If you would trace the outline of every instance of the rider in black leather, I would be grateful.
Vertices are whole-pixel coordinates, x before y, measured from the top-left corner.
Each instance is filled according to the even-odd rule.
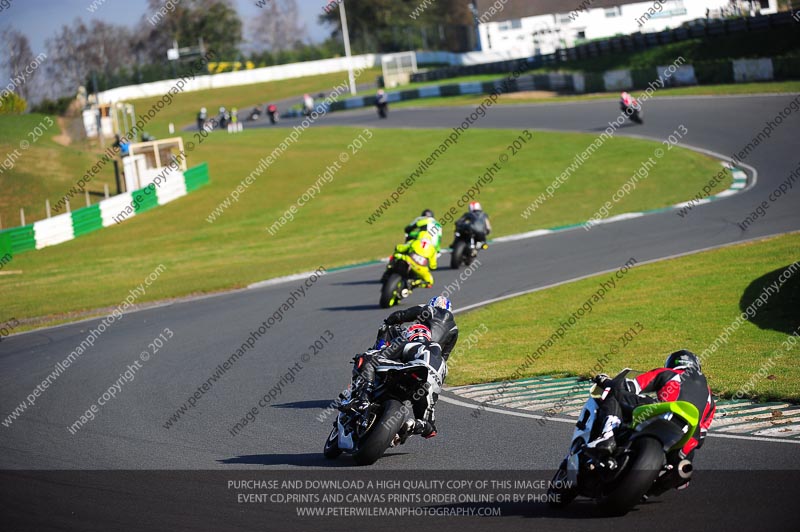
[[[447,360],[458,339],[458,329],[451,308],[451,302],[444,296],[438,296],[431,299],[427,305],[420,305],[397,311],[391,314],[384,320],[384,324],[388,326],[412,322],[425,325],[431,330],[432,340],[441,346],[443,358]],[[376,345],[389,340],[386,336],[387,329],[383,326],[378,333]]]
[[[469,204],[469,211],[460,217],[455,223],[456,229],[460,231],[471,231],[477,243],[481,245],[485,243],[488,236],[491,232],[491,224],[488,215],[482,209],[482,205],[478,202],[474,201]]]
[[[354,380],[359,376],[364,379],[365,383],[362,389],[362,400],[371,395],[374,385],[376,368],[381,365],[397,365],[401,366],[412,361],[420,360],[428,366],[429,370],[436,373],[436,379],[443,384],[447,371],[441,348],[438,343],[432,342],[430,330],[424,325],[414,324],[409,327],[405,334],[405,341],[390,343],[379,351],[369,352],[357,358],[354,368]],[[419,434],[428,439],[436,435],[434,408],[438,398],[438,394],[434,392],[430,385],[426,384],[427,393],[421,397],[417,397],[412,402],[415,419],[408,422],[406,429],[412,434]]]

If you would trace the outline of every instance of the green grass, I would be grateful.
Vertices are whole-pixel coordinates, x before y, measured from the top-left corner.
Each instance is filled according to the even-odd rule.
[[[120,224],[55,247],[17,255],[9,267],[24,273],[0,276],[0,290],[5,314],[21,319],[48,316],[118,304],[129,291],[162,262],[168,269],[140,302],[240,287],[262,279],[316,268],[349,264],[384,256],[402,235],[401,228],[423,208],[430,207],[440,214],[450,208],[520,133],[507,130],[470,130],[373,226],[364,221],[443,139],[442,130],[373,130],[374,136],[292,221],[271,237],[266,229],[308,189],[362,129],[354,128],[311,128],[212,225],[205,219],[289,131],[285,129],[252,129],[237,135],[214,133],[190,155],[189,165],[209,161],[211,184],[179,200]],[[575,154],[594,140],[590,134],[534,133],[533,141],[507,163],[479,198],[492,216],[497,236],[587,220],[659,145],[638,139],[610,139],[533,217],[524,220],[519,213],[570,164]],[[615,206],[614,214],[669,205],[692,197],[719,168],[719,162],[686,150],[673,148],[627,198]]]
[[[645,370],[660,366],[670,351],[686,348],[700,354],[727,328],[760,292],[765,274],[773,282],[779,271],[798,259],[800,232],[763,241],[748,243],[636,267],[629,271],[593,310],[574,325],[530,366],[521,371],[523,377],[538,375],[570,375],[589,376],[598,359],[615,347],[619,351],[611,357],[603,371],[613,375],[624,367]],[[462,338],[485,331],[471,349],[456,348],[450,360],[449,385],[505,380],[510,377],[537,348],[613,274],[605,274],[490,305],[458,317]],[[793,350],[787,352],[780,346],[790,332],[800,329],[800,272],[796,272],[756,315],[732,333],[728,341],[705,359],[704,370],[715,393],[728,397],[737,393],[776,351],[784,353],[768,371],[770,378],[756,378],[754,390],[749,396],[764,400],[800,400],[800,339]],[[638,329],[644,327],[624,348],[620,336],[631,328]]]
[[[760,82],[667,88],[658,90],[654,98],[663,96],[734,95],[770,93],[795,93],[800,92],[800,81],[781,81],[779,82]],[[533,96],[527,97],[513,93],[501,95],[497,103],[509,105],[579,101],[599,100],[619,97],[619,92],[610,92],[540,97]],[[460,95],[448,97],[436,97],[405,101],[391,104],[391,108],[416,107],[471,106],[479,105],[487,95]],[[641,95],[643,91],[632,91],[635,97]]]
[[[48,198],[53,207],[99,158],[103,150],[98,142],[82,141],[65,147],[53,141],[52,137],[61,133],[55,122],[28,150],[22,152],[17,164],[0,174],[0,222],[4,228],[20,225],[20,208],[24,209],[27,223],[46,217],[45,202]],[[329,94],[334,87],[347,80],[347,72],[329,74],[218,89],[181,93],[175,96],[171,104],[163,108],[145,128],[147,132],[161,139],[170,137],[167,126],[171,121],[179,131],[185,125],[195,123],[197,113],[202,106],[207,107],[210,115],[215,116],[219,106],[240,108],[240,118],[244,119],[253,105],[300,95],[306,92],[315,94],[322,92]],[[29,114],[18,116],[0,115],[0,154],[12,153],[23,139],[32,140],[28,133],[45,120],[56,118],[38,114]],[[101,192],[106,183],[112,194],[117,190],[111,165],[86,186],[90,191]],[[132,101],[138,114],[145,114],[160,97]],[[381,69],[365,69],[356,81],[361,83],[374,81]],[[82,195],[78,201],[72,200],[72,209],[86,205]],[[103,197],[92,195],[89,202],[96,203]]]
[[[0,115],[0,160],[17,149],[20,155],[11,169],[4,169],[0,176],[0,219],[4,228],[20,225],[20,208],[24,209],[27,223],[44,218],[46,214],[45,201],[49,199],[52,207],[97,160],[94,149],[87,143],[79,143],[65,147],[53,141],[52,137],[59,134],[60,130],[55,118],[39,114],[28,114],[18,116]],[[113,169],[96,178],[87,188],[92,191],[103,192],[103,184],[108,184],[111,194],[115,192]],[[84,197],[80,196],[71,202],[74,209],[85,205]],[[24,140],[32,143],[27,150],[22,150],[19,143]],[[38,134],[34,130],[38,127],[44,134],[33,143]],[[89,201],[95,203],[103,198],[92,196]]]

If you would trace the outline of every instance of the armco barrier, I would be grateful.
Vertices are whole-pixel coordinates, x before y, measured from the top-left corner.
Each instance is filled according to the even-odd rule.
[[[167,177],[161,186],[141,189],[121,194],[87,207],[36,222],[32,224],[0,231],[0,258],[8,254],[13,256],[22,252],[59,244],[73,239],[77,237],[123,221],[136,215],[179,198],[209,182],[208,164],[204,163],[189,169],[185,173],[175,172]]]

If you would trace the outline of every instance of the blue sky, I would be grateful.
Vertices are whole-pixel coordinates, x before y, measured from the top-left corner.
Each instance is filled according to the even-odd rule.
[[[45,50],[45,40],[53,35],[62,25],[71,24],[77,17],[87,21],[96,18],[112,23],[132,26],[136,24],[147,9],[147,0],[106,0],[92,14],[87,8],[94,2],[99,5],[103,0],[0,0],[0,8],[7,2],[11,4],[0,12],[0,29],[11,27],[26,34],[30,41],[34,54]],[[326,2],[322,0],[297,0],[301,18],[305,24],[309,35],[313,41],[321,41],[328,35],[329,31],[317,23],[317,16],[322,13],[322,7]],[[255,0],[234,0],[238,10],[244,22],[258,13]]]

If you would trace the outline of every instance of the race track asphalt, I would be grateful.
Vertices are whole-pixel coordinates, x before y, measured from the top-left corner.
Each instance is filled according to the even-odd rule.
[[[347,456],[328,463],[319,453],[333,418],[317,419],[349,380],[351,356],[371,342],[385,312],[377,307],[381,264],[328,273],[315,282],[288,312],[169,429],[165,422],[268,317],[303,283],[302,279],[170,304],[129,314],[109,328],[18,420],[0,430],[3,505],[20,529],[56,530],[58,523],[72,523],[76,529],[211,529],[288,529],[289,512],[237,505],[220,478],[241,478],[240,468],[266,479],[278,469],[308,472],[320,467],[345,476],[353,469]],[[632,257],[642,262],[800,229],[797,186],[772,205],[768,215],[743,232],[737,224],[800,164],[800,113],[794,112],[744,161],[757,171],[757,183],[742,193],[697,207],[684,219],[669,211],[603,225],[499,244],[480,256],[481,264],[452,298],[459,307],[616,268]],[[788,443],[710,437],[698,459],[695,486],[645,505],[627,517],[624,525],[666,529],[672,517],[689,506],[703,513],[701,524],[737,524],[742,531],[771,521],[781,530],[790,509],[780,498],[797,492],[797,473],[756,474],[744,471],[799,469],[800,446]],[[371,470],[531,470],[547,476],[564,455],[573,426],[553,421],[542,427],[528,419],[489,411],[473,417],[472,409],[446,402],[446,396],[436,410],[440,434],[430,442],[414,439],[379,461]],[[663,139],[682,124],[689,130],[685,143],[728,156],[742,149],[795,95],[778,96],[657,98],[648,103],[644,126],[624,126],[618,134]],[[0,403],[5,417],[100,321],[91,320],[7,337],[0,345]],[[473,127],[600,132],[618,113],[612,100],[494,107]],[[439,526],[515,529],[519,527],[568,530],[608,526],[579,504],[575,514],[511,505],[508,516],[498,520],[438,519]],[[437,109],[397,109],[383,122],[370,110],[331,114],[317,125],[363,125],[398,128],[449,128],[462,123],[470,108],[457,107]],[[67,429],[167,327],[175,334],[89,423],[74,435]],[[242,432],[233,437],[229,430],[298,362],[303,366]],[[303,358],[308,346],[328,329],[335,336],[318,355]],[[304,529],[323,524],[329,529],[345,528],[346,518],[305,522]],[[457,273],[445,268],[436,274],[438,287],[456,280]],[[30,508],[45,505],[52,509],[24,522]],[[408,303],[426,301],[429,292],[417,291]],[[58,481],[53,470],[69,470],[67,480]],[[135,523],[122,517],[147,514]],[[285,120],[278,127],[290,127],[297,123]],[[466,187],[478,176],[465,176]],[[208,488],[189,494],[197,484]],[[97,470],[94,476],[74,470]],[[398,169],[399,178],[412,169]],[[531,525],[525,517],[541,518]],[[687,200],[698,191],[687,189]]]

